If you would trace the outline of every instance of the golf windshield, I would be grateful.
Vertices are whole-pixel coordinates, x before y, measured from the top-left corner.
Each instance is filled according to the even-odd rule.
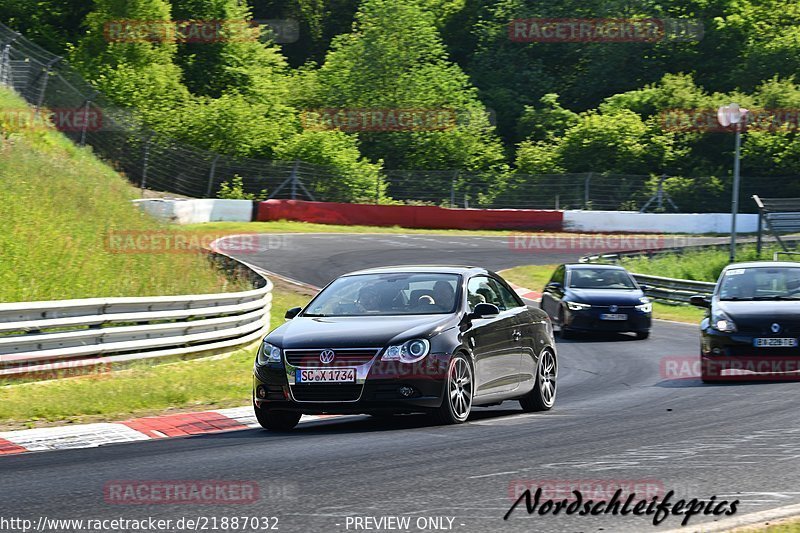
[[[418,314],[438,314],[453,313],[456,309],[459,298],[459,275],[434,273],[388,273],[345,276],[334,281],[317,296],[303,312],[303,316],[321,316],[325,317],[338,316],[372,316]]]
[[[769,300],[800,299],[800,266],[796,267],[767,267],[733,268],[726,272],[720,284],[719,293],[720,300]]]
[[[579,289],[635,289],[636,285],[627,271],[620,269],[598,268],[579,268],[571,271],[570,278],[569,287]]]

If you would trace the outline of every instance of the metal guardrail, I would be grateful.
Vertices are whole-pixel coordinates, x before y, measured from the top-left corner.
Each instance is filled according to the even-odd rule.
[[[633,273],[632,274],[639,284],[647,285],[646,295],[654,299],[668,302],[689,303],[690,297],[694,295],[711,295],[717,283],[671,278]],[[617,262],[623,257],[636,257],[661,255],[669,253],[679,253],[694,249],[706,249],[725,246],[713,244],[711,245],[700,245],[680,248],[660,249],[655,251],[651,250],[634,251],[610,254],[586,256],[580,258],[580,263]]]
[[[711,295],[717,283],[677,279],[639,274],[632,274],[639,284],[644,284],[649,287],[645,292],[648,296],[658,300],[662,300],[674,302],[688,303],[691,296],[700,294],[705,295]]]
[[[225,266],[243,270],[251,277],[257,288],[245,292],[176,296],[99,298],[0,304],[0,378],[65,370],[138,360],[190,354],[248,344],[257,340],[269,329],[273,284],[259,271],[222,254],[213,253],[212,257]]]
[[[712,295],[716,283],[671,278],[632,273],[637,282],[648,285],[649,289],[645,293],[654,299],[672,302],[688,303],[691,295]],[[582,263],[617,262],[624,257],[655,257],[661,255],[680,253],[692,251],[715,249],[725,249],[730,245],[726,244],[705,244],[649,250],[638,250],[607,254],[582,256],[578,261]],[[798,244],[798,237],[791,237],[783,241]]]

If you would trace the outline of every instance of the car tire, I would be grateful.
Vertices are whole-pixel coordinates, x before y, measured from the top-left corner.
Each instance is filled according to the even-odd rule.
[[[526,395],[518,400],[524,412],[533,412],[550,410],[553,406],[555,402],[557,390],[557,360],[553,351],[546,347],[540,356],[536,374],[536,382],[534,388]]]
[[[650,331],[645,331],[641,332],[636,332],[636,339],[639,340],[644,340],[648,339],[650,335]]]
[[[446,425],[463,423],[467,420],[471,411],[474,392],[474,377],[472,367],[466,356],[461,353],[457,353],[451,358],[446,379],[442,404],[432,415],[433,420],[440,425]]]
[[[569,339],[573,337],[573,332],[564,326],[564,312],[563,308],[559,310],[558,317],[558,321],[559,327],[558,332],[559,336],[563,339]]]
[[[300,413],[272,410],[258,407],[254,405],[254,410],[256,418],[262,428],[273,431],[290,431],[297,425],[301,417]]]

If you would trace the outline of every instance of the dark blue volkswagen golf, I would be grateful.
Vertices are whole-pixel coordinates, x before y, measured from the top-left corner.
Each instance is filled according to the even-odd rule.
[[[628,271],[622,267],[613,265],[581,264],[567,264],[559,266],[546,286],[543,293],[540,306],[550,317],[554,325],[558,325],[564,338],[575,332],[634,332],[638,339],[646,339],[649,335],[652,319],[652,303]]]

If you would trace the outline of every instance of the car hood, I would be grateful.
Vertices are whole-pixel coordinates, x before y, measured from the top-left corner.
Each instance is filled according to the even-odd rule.
[[[585,289],[569,288],[565,296],[570,301],[598,305],[639,305],[643,302],[639,301],[644,295],[642,291],[638,289],[622,290],[624,289]]]
[[[398,342],[403,342],[412,338],[427,338],[458,324],[458,317],[455,313],[444,315],[422,315],[370,317],[366,316],[350,317],[308,317],[298,316],[275,329],[265,337],[266,341],[277,345],[284,349],[303,348],[381,347]]]
[[[800,323],[800,301],[729,301],[717,300],[715,304],[715,308],[723,311],[731,317],[735,322],[740,321],[756,322],[761,321],[768,321],[772,322],[781,320],[794,323]]]

